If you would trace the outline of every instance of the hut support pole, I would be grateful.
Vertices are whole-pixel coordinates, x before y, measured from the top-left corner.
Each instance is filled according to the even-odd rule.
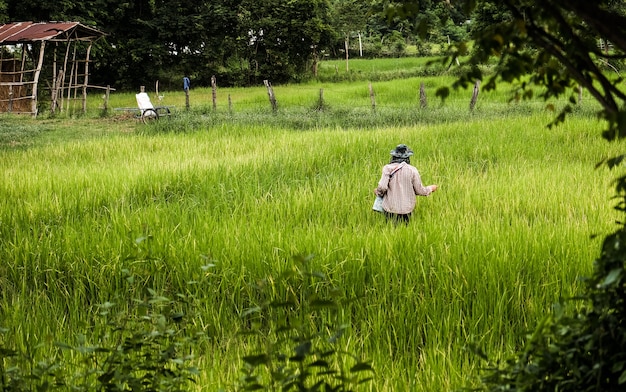
[[[87,91],[89,72],[89,65],[90,53],[92,46],[91,42],[87,49],[84,69],[85,73],[83,80],[82,97],[83,111],[84,115],[87,111]]]
[[[63,80],[62,78],[59,84],[60,88],[59,93],[61,100],[59,107],[60,108],[60,112],[62,112],[64,107],[64,98],[65,80],[67,76],[68,63],[69,53],[71,45],[71,42],[69,38],[66,42],[66,47],[64,61],[62,70],[63,74]]]
[[[76,90],[75,89],[74,77],[76,70],[76,45],[74,42],[73,49],[73,56],[71,61],[72,63],[70,74],[68,81],[67,94],[67,104],[66,108],[69,113],[70,110],[70,104],[72,101],[72,89]]]
[[[57,83],[57,79],[56,81],[57,75],[57,56],[58,42],[56,42],[53,51],[53,59],[52,78],[53,76],[52,82],[52,86],[56,87]],[[52,96],[53,101],[54,100],[54,96]],[[54,90],[53,93],[54,95]]]
[[[35,71],[32,90],[31,112],[33,116],[37,116],[37,92],[38,82],[42,67],[43,63],[45,48],[45,41],[42,41],[41,44],[39,56],[38,65]]]
[[[21,64],[20,69],[19,78],[18,82],[22,83],[24,80],[24,75],[26,60],[27,47],[25,43],[22,45]],[[13,72],[16,72],[15,63],[14,64]],[[12,81],[15,82],[16,80],[15,76],[13,76]]]

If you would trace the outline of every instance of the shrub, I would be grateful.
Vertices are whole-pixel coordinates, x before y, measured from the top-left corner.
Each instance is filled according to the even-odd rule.
[[[307,270],[310,258],[298,257],[294,268],[288,269],[276,279],[269,277],[256,286],[261,303],[252,307],[243,314],[244,320],[250,327],[245,333],[257,337],[258,349],[245,357],[240,389],[244,391],[257,390],[340,391],[349,391],[372,380],[368,376],[373,370],[368,361],[361,360],[358,356],[338,349],[336,345],[348,327],[340,322],[337,310],[341,309],[340,301],[336,297],[337,291],[321,272]]]
[[[107,321],[100,334],[95,334],[93,338],[100,343],[90,346],[87,336],[79,335],[77,345],[57,343],[58,347],[78,354],[79,361],[68,366],[56,357],[50,360],[37,360],[37,347],[30,347],[24,352],[9,348],[6,340],[0,339],[0,391],[22,392],[34,390],[44,392],[62,388],[77,391],[164,391],[172,392],[188,390],[198,372],[190,363],[194,358],[191,350],[202,336],[187,330],[187,315],[179,310],[186,298],[181,294],[175,302],[148,288],[148,295],[143,299],[135,299],[131,311],[122,309],[116,313],[111,312],[117,307],[124,308],[111,303],[100,304],[100,315]],[[0,334],[8,334],[8,330],[0,328]],[[73,375],[70,369],[78,369]],[[134,277],[128,276],[129,281]]]

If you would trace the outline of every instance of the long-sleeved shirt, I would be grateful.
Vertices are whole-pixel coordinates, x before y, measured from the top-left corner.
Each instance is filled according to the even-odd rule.
[[[384,165],[381,178],[376,189],[376,193],[381,196],[385,195],[383,203],[383,209],[387,212],[398,214],[409,214],[414,210],[416,203],[416,195],[427,196],[432,193],[431,187],[423,185],[418,171],[413,165],[398,163]],[[396,171],[390,179],[390,174],[401,165],[404,165],[401,169]]]

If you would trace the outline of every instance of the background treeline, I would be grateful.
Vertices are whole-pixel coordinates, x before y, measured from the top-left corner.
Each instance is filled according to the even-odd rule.
[[[248,86],[261,84],[265,78],[275,83],[298,82],[317,76],[317,63],[325,59],[396,57],[410,55],[426,56],[440,53],[456,43],[469,41],[485,32],[489,33],[501,21],[514,19],[510,9],[495,1],[481,1],[471,8],[467,8],[463,0],[436,1],[432,0],[406,0],[402,1],[376,0],[167,0],[90,0],[84,1],[0,0],[0,22],[33,21],[77,21],[97,28],[106,33],[106,38],[99,40],[91,55],[90,80],[94,84],[114,86],[117,90],[136,90],[138,85],[151,85],[158,79],[163,89],[181,88],[184,74],[192,79],[193,86],[210,86],[212,76],[216,76],[220,86]],[[623,14],[625,2],[615,1],[607,5],[612,12]]]
[[[315,76],[317,63],[324,59],[346,58],[346,47],[350,57],[394,57],[419,54],[428,55],[441,45],[467,38],[469,16],[459,12],[451,12],[444,2],[427,0],[412,4],[420,10],[409,17],[398,4],[382,0],[216,0],[90,0],[84,1],[0,0],[0,22],[36,21],[77,21],[97,28],[106,33],[106,38],[98,41],[92,53],[91,80],[94,84],[111,85],[118,89],[136,89],[138,85],[151,85],[158,79],[164,89],[178,88],[184,75],[190,76],[194,86],[208,86],[214,74],[222,86],[251,86],[268,79],[275,83],[296,82]]]

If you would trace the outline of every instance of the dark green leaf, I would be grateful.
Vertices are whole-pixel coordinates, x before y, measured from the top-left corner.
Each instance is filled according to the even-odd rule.
[[[618,281],[621,277],[623,272],[624,272],[623,268],[619,268],[611,270],[604,280],[600,285],[600,288],[606,288],[612,285]]]
[[[269,361],[269,357],[265,354],[261,354],[257,355],[244,356],[243,361],[252,366],[256,366],[270,362]]]
[[[317,360],[307,365],[310,367],[321,367],[328,368],[330,367],[329,363],[323,360]]]
[[[441,98],[442,101],[449,97],[450,93],[450,89],[447,87],[441,87],[436,90],[435,96]]]
[[[370,364],[371,363],[365,362],[359,362],[350,368],[350,371],[353,373],[364,371],[373,371],[373,369]]]

